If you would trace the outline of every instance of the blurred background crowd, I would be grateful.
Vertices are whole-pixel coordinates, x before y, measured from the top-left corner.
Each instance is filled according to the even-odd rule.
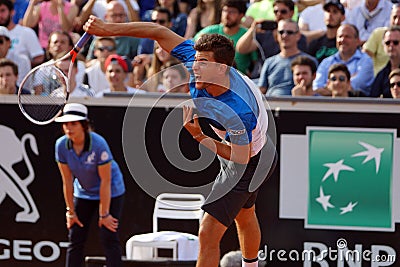
[[[169,28],[178,34],[195,41],[203,34],[218,33],[226,36],[232,40],[236,49],[235,68],[252,79],[266,96],[306,96],[400,98],[400,5],[394,0],[263,0],[257,1],[235,0],[41,0],[0,0],[0,94],[15,94],[24,76],[34,67],[44,62],[62,57],[70,50],[83,33],[82,27],[91,14],[108,22],[119,23],[138,21],[154,22]],[[103,97],[104,93],[121,92],[144,94],[151,92],[188,93],[189,74],[179,61],[170,55],[151,39],[124,37],[94,37],[82,50],[74,67],[70,82],[71,97]],[[56,64],[62,71],[67,72],[69,61]],[[31,93],[27,87],[24,93]]]

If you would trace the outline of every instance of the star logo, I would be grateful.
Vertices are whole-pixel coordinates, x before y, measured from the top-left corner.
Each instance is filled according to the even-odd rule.
[[[324,181],[328,178],[329,178],[331,174],[333,175],[335,183],[336,182],[338,181],[339,172],[343,170],[349,171],[353,171],[355,170],[351,167],[343,164],[344,160],[342,159],[335,163],[326,163],[322,165],[329,168],[322,179],[322,181]]]
[[[352,212],[354,207],[358,204],[358,202],[352,203],[353,202],[349,202],[349,204],[345,207],[340,208],[341,211],[340,215],[342,215],[349,212]]]
[[[363,147],[367,149],[366,151],[363,151],[352,155],[352,157],[357,157],[366,156],[366,157],[362,163],[363,164],[373,159],[375,160],[376,172],[377,174],[379,171],[381,156],[381,155],[384,150],[384,148],[376,148],[376,147],[364,142],[360,141],[359,140],[359,144],[363,146]]]
[[[318,198],[316,198],[316,201],[320,203],[325,211],[329,210],[328,209],[328,208],[332,208],[336,207],[329,202],[331,195],[324,195],[323,189],[324,188],[320,187],[320,194]]]

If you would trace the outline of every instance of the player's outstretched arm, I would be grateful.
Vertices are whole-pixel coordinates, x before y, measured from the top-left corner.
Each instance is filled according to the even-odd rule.
[[[84,30],[90,34],[98,36],[129,36],[141,38],[147,38],[152,39],[158,42],[161,47],[165,50],[169,52],[179,44],[183,42],[185,39],[167,28],[158,24],[149,22],[141,22],[119,23],[105,23],[100,19],[92,15],[91,15],[87,21],[84,26]]]

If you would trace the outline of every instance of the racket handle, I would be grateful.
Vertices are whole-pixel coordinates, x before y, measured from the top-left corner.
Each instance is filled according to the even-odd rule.
[[[75,50],[79,52],[82,48],[88,41],[88,40],[92,38],[92,35],[87,33],[86,31],[78,41],[74,47],[74,51]]]

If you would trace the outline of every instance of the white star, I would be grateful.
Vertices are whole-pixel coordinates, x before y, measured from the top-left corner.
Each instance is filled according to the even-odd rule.
[[[359,141],[359,144],[363,146],[363,147],[367,149],[366,151],[363,151],[352,155],[352,157],[366,156],[366,157],[362,163],[363,164],[373,159],[375,159],[376,171],[376,173],[378,173],[380,165],[381,154],[384,150],[384,148],[377,148],[369,144]]]
[[[322,187],[320,187],[320,194],[318,198],[316,198],[316,201],[320,203],[325,211],[327,211],[328,207],[330,208],[334,208],[334,204],[333,206],[329,201],[331,197],[331,195],[326,195],[325,197]]]
[[[339,208],[343,211],[339,214],[341,215],[349,212],[352,212],[354,207],[359,203],[357,202],[354,203],[350,202],[349,203],[346,207]]]
[[[354,171],[354,169],[349,166],[343,164],[344,160],[342,159],[335,163],[327,163],[322,165],[329,168],[322,179],[322,181],[324,181],[332,174],[333,174],[334,180],[336,183],[338,180],[338,176],[340,171],[343,170],[350,171]]]

